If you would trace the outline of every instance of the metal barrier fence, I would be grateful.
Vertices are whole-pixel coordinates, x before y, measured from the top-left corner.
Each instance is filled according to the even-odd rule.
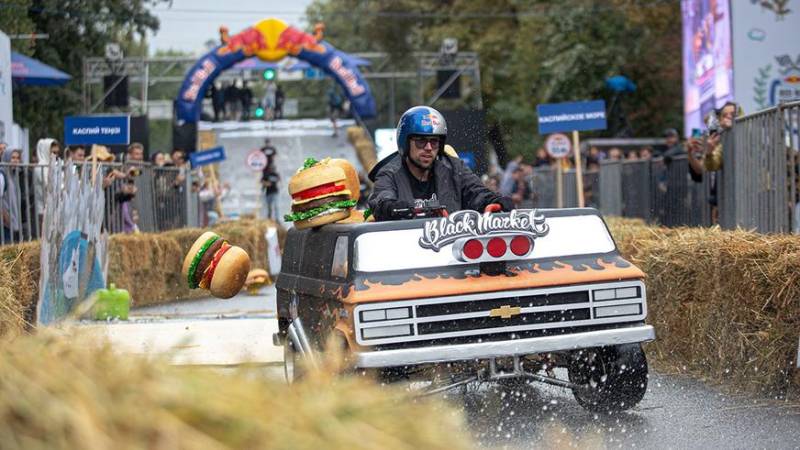
[[[190,171],[174,167],[157,167],[146,164],[139,165],[114,163],[98,164],[97,169],[106,191],[104,229],[110,233],[132,232],[136,226],[140,232],[157,232],[177,228],[200,225],[203,221],[200,215],[198,189]],[[38,239],[41,233],[42,216],[45,210],[44,199],[44,185],[49,167],[42,165],[0,163],[0,185],[0,221],[2,228],[0,235],[0,245]],[[93,169],[90,163],[78,164],[65,165],[64,170],[81,171]]]
[[[599,208],[604,215],[641,218],[649,222],[670,226],[698,226],[711,224],[710,185],[709,176],[704,176],[702,181],[696,182],[689,177],[688,156],[679,156],[666,161],[662,158],[628,161],[604,161],[600,163],[600,170],[583,172],[585,206]],[[557,175],[554,167],[534,168],[529,181],[532,187],[534,208],[554,208],[557,204]],[[563,207],[577,207],[578,202],[574,170],[567,170],[562,175]]]
[[[800,232],[800,210],[798,194],[798,157],[800,125],[800,101],[780,105],[736,119],[732,130],[723,135],[723,166],[719,176],[720,226],[730,229],[740,227],[766,233],[773,232]]]

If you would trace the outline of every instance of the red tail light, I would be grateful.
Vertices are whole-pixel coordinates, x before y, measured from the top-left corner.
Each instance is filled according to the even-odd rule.
[[[504,239],[499,237],[494,238],[490,239],[487,245],[487,251],[489,255],[495,258],[501,257],[505,254],[507,249],[507,245]]]
[[[512,239],[510,244],[510,248],[513,254],[517,256],[523,256],[527,255],[530,251],[532,243],[529,237],[525,236],[517,236]]]
[[[501,236],[466,238],[453,244],[453,254],[456,259],[465,262],[495,262],[505,260],[512,260],[526,258],[531,252],[534,245],[532,238],[524,235],[503,235]]]
[[[483,243],[476,239],[471,239],[465,243],[463,249],[463,255],[468,259],[477,259],[481,257],[483,253]]]

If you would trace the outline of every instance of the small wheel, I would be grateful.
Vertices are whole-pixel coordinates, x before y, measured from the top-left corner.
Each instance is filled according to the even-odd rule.
[[[292,384],[302,379],[304,373],[301,367],[300,361],[302,359],[300,355],[295,349],[290,339],[286,339],[284,346],[284,372],[287,383]]]
[[[584,350],[574,356],[568,370],[570,381],[580,386],[573,389],[573,395],[581,406],[590,411],[601,412],[623,411],[631,408],[641,401],[646,392],[648,379],[648,368],[645,354],[639,343]]]

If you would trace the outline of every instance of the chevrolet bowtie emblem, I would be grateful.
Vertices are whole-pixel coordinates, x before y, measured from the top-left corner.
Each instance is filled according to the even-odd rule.
[[[490,317],[499,317],[503,319],[508,319],[513,316],[521,314],[521,307],[512,307],[509,305],[505,305],[498,308],[490,310]]]

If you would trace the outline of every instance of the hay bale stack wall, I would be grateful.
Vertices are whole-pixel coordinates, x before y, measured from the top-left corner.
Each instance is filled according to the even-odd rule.
[[[130,291],[133,305],[138,306],[163,303],[207,296],[207,292],[189,289],[181,274],[183,258],[193,242],[205,230],[188,228],[161,233],[149,233],[126,235],[120,234],[111,236],[109,240],[109,257],[108,282]],[[0,336],[19,333],[34,321],[38,291],[40,248],[38,241],[0,247]],[[217,225],[213,230],[248,252],[255,267],[268,269],[266,240],[264,235],[268,226],[276,226],[275,222],[263,220],[240,220]],[[279,239],[282,244],[285,237],[285,230],[279,226]]]
[[[162,448],[177,449],[353,449],[357,448],[396,449],[471,449],[462,414],[432,399],[411,398],[397,389],[378,385],[363,378],[334,378],[328,373],[313,374],[300,383],[289,386],[281,380],[244,373],[173,367],[162,361],[150,361],[134,356],[122,358],[108,347],[102,347],[95,338],[78,335],[52,336],[45,332],[8,341],[0,340],[0,373],[4,374],[0,388],[0,412],[3,418],[0,449]]]
[[[648,321],[656,327],[657,340],[647,346],[649,358],[662,370],[684,371],[752,393],[790,397],[796,400],[800,394],[800,371],[795,369],[800,333],[800,236],[784,235],[765,235],[742,231],[723,231],[718,228],[686,228],[670,229],[646,226],[642,221],[611,218],[608,222],[623,254],[647,273]]]
[[[657,329],[658,341],[648,345],[649,360],[661,370],[685,370],[714,381],[730,384],[751,392],[796,396],[800,395],[800,371],[794,369],[800,330],[800,236],[772,235],[693,228],[668,229],[648,226],[643,221],[609,218],[608,223],[623,254],[647,273],[649,320]],[[202,229],[183,229],[160,234],[111,236],[109,280],[130,290],[135,304],[141,305],[167,302],[203,294],[187,289],[180,274],[182,257]],[[39,248],[37,242],[0,248],[0,334],[14,334],[24,329],[25,320],[30,321],[38,292]],[[215,230],[247,250],[255,261],[266,261],[265,221],[239,221],[221,225]],[[281,242],[286,235],[281,228]]]

